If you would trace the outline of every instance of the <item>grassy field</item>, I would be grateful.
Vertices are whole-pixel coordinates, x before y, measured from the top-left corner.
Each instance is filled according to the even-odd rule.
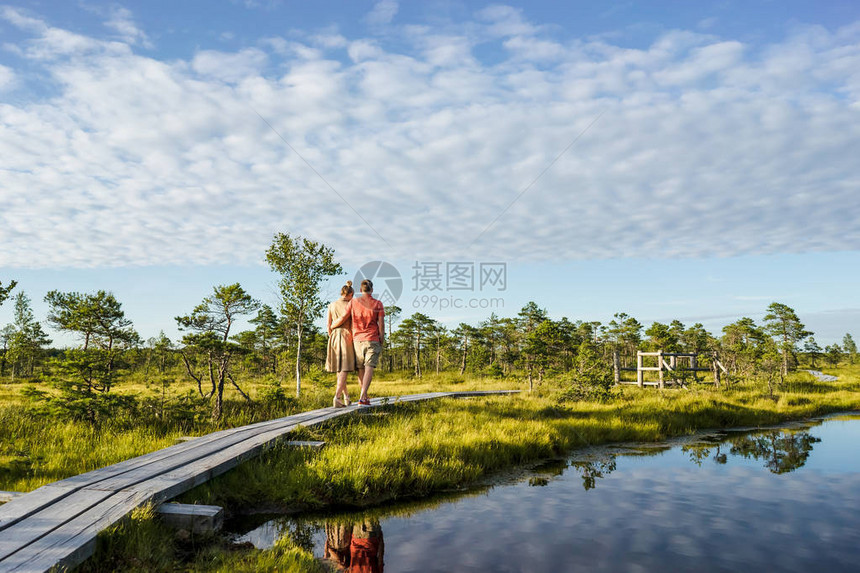
[[[840,376],[836,383],[817,382],[805,372],[792,375],[778,391],[775,399],[770,399],[763,384],[747,383],[719,390],[705,384],[663,391],[625,386],[614,390],[610,399],[602,402],[560,402],[562,381],[547,381],[530,394],[460,400],[446,399],[419,404],[391,405],[381,412],[341,418],[323,427],[298,430],[301,438],[326,440],[327,446],[318,453],[279,447],[184,495],[182,501],[222,505],[235,514],[262,508],[289,511],[370,506],[390,501],[421,498],[433,493],[466,487],[492,476],[494,472],[564,454],[577,447],[616,441],[655,441],[708,428],[765,425],[837,411],[860,410],[860,364],[823,370]],[[8,401],[0,410],[0,489],[25,491],[39,485],[169,445],[182,434],[202,434],[226,425],[236,425],[328,405],[333,385],[328,380],[305,381],[302,399],[272,399],[271,382],[263,379],[249,386],[256,401],[250,405],[230,399],[224,421],[215,425],[204,416],[178,424],[151,416],[142,416],[134,425],[120,419],[97,430],[72,422],[56,423],[31,415],[18,387],[0,386]],[[178,562],[187,571],[267,570],[266,562],[277,563],[280,570],[313,570],[312,557],[287,542],[271,551],[228,551],[221,540],[177,540],[144,510],[102,537],[100,553],[83,568],[88,571],[129,570],[174,570]],[[401,395],[428,391],[512,388],[525,389],[523,382],[442,375],[417,381],[392,377],[373,382],[372,395]],[[187,385],[173,382],[168,389],[176,397],[187,391]],[[160,385],[139,383],[138,392],[154,392]]]
[[[117,416],[97,429],[83,422],[61,421],[49,416],[39,415],[24,395],[27,388],[36,385],[25,382],[0,383],[0,490],[30,491],[42,485],[172,445],[182,436],[201,435],[228,427],[234,427],[331,405],[334,383],[328,376],[310,376],[303,383],[301,399],[295,399],[295,388],[292,382],[280,387],[274,385],[272,379],[250,379],[242,383],[254,402],[248,404],[231,387],[225,394],[225,410],[223,418],[217,423],[210,421],[207,405],[195,401],[196,388],[178,375],[170,378],[163,396],[160,378],[155,376],[148,382],[137,377],[116,387],[116,392],[140,397],[137,410]],[[419,381],[382,376],[372,387],[373,395],[401,395],[431,391],[489,389],[520,387],[516,382],[476,378],[468,379],[444,375]]]

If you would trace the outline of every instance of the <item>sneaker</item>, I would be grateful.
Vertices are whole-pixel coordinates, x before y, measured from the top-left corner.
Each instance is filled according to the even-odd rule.
[[[359,400],[359,405],[364,406],[370,406],[371,404],[369,399],[362,399],[364,400]]]

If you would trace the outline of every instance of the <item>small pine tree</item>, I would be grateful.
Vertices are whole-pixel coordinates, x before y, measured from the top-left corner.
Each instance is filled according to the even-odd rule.
[[[858,351],[857,346],[851,335],[848,333],[846,333],[843,339],[843,348],[848,357],[850,364],[854,364]]]

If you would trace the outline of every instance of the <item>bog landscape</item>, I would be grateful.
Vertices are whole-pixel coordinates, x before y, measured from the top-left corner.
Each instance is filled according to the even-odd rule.
[[[856,571],[860,562],[860,300],[860,7],[841,0],[589,3],[576,1],[392,0],[185,0],[181,2],[8,0],[0,18],[0,573],[83,572],[664,572]]]

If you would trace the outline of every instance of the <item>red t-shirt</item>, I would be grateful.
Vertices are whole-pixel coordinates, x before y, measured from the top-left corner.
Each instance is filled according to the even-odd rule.
[[[349,304],[349,312],[351,312],[353,341],[375,341],[379,342],[381,339],[378,324],[379,317],[384,316],[384,307],[381,301],[368,295],[363,295],[360,297],[356,297],[351,300]]]
[[[382,573],[383,569],[383,563],[379,556],[380,544],[380,538],[376,537],[366,538],[357,538],[353,537],[351,541],[351,565],[349,571],[351,573]]]

